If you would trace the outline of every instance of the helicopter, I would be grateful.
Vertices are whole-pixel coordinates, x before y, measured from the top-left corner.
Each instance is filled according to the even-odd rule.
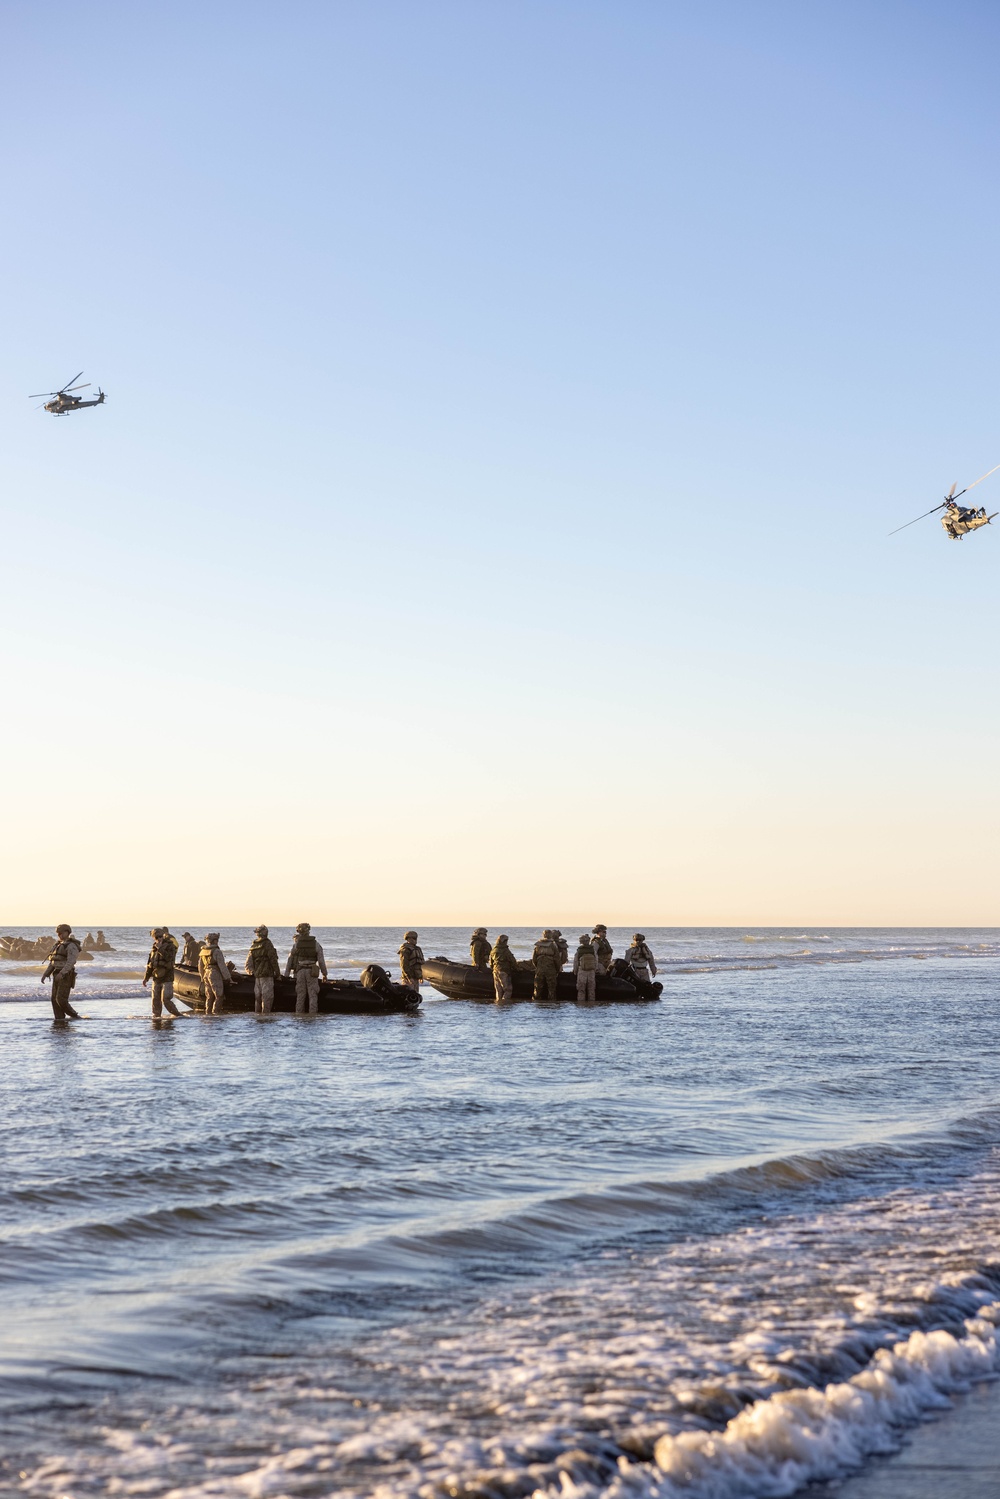
[[[975,508],[962,507],[957,503],[959,498],[994,473],[1000,468],[998,464],[956,494],[956,480],[942,502],[929,511],[889,533],[891,535],[940,510],[944,510],[941,523],[950,539],[963,539],[965,535],[991,522],[1000,512],[986,513],[985,507]]]
[[[72,391],[89,387],[90,382],[85,382],[81,385],[75,384],[82,371],[58,391],[46,393],[37,393],[28,399],[36,399],[45,394],[44,409],[55,415],[61,415],[72,411],[103,404],[107,398],[99,386],[97,398],[90,400],[85,400],[71,393]]]

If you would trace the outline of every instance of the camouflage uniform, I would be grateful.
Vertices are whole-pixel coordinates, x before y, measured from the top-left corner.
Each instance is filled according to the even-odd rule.
[[[286,965],[285,976],[294,970],[296,994],[296,1014],[318,1013],[318,1004],[320,973],[324,979],[328,977],[323,948],[311,932],[307,923],[302,923],[297,929]]]
[[[568,944],[559,929],[553,929],[553,938],[556,942],[559,950],[559,956],[560,970],[569,960]]]
[[[486,929],[478,928],[472,935],[470,942],[470,958],[473,965],[478,969],[485,970],[490,964],[491,946],[487,936]]]
[[[596,980],[598,969],[598,958],[590,938],[585,933],[580,939],[580,944],[574,957],[573,966],[573,973],[577,981],[577,1002],[596,1002]]]
[[[151,982],[151,1001],[152,1015],[157,1018],[161,1016],[163,1007],[171,1014],[177,1017],[180,1013],[173,1001],[174,985],[174,975],[177,947],[175,939],[167,932],[161,930],[152,934],[154,939],[147,961],[143,983]]]
[[[398,951],[402,984],[418,993],[423,975],[422,971],[423,951],[417,944],[417,933],[405,933],[403,942]]]
[[[209,933],[206,938],[199,955],[199,972],[204,984],[205,1006],[205,1014],[222,1014],[224,1006],[225,985],[231,977],[218,941],[219,933]]]
[[[255,1010],[256,1014],[271,1014],[273,1006],[275,980],[280,977],[280,964],[276,950],[269,938],[266,925],[255,929],[255,939],[250,948],[245,965],[245,971],[254,978]]]
[[[535,943],[532,956],[532,963],[535,971],[534,975],[533,996],[535,1000],[547,999],[555,1001],[557,997],[557,981],[560,970],[559,963],[559,946],[550,931],[546,930],[541,938]]]
[[[184,945],[182,961],[186,967],[198,968],[200,947],[198,941],[189,933],[183,933]]]
[[[51,977],[52,986],[50,996],[54,1016],[56,1020],[80,1018],[70,1001],[70,996],[76,980],[76,962],[82,947],[79,941],[69,930],[50,949],[47,968],[42,977],[42,982]]]
[[[508,936],[501,934],[488,956],[493,976],[496,1002],[501,1003],[511,1000],[513,996],[513,980],[518,962],[508,947]]]
[[[598,971],[607,974],[613,955],[613,949],[606,936],[606,927],[598,926],[593,929],[593,946],[597,955],[598,965]]]
[[[634,934],[632,945],[626,950],[626,959],[632,966],[640,980],[650,984],[657,971],[654,957],[642,934]]]

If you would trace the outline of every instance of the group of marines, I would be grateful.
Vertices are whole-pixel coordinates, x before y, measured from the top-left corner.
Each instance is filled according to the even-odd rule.
[[[183,932],[182,965],[198,971],[204,991],[206,1015],[224,1011],[225,986],[236,978],[235,965],[224,958],[218,932],[209,932],[201,943],[188,931]],[[320,978],[328,978],[325,955],[308,922],[298,923],[283,974],[295,976],[296,1014],[317,1014]],[[152,1016],[161,1017],[164,1008],[174,1017],[180,1014],[174,1002],[174,980],[179,944],[165,925],[151,930],[152,943],[143,978],[143,987],[151,986]],[[68,925],[60,923],[41,982],[52,981],[51,1002],[56,1020],[80,1018],[70,1002],[81,945]],[[475,929],[470,940],[470,959],[475,968],[491,971],[497,1003],[511,1000],[518,961],[510,949],[508,934],[500,934],[491,946],[486,928]],[[580,1002],[594,1002],[598,975],[608,973],[614,956],[605,925],[597,924],[590,933],[582,934],[571,965]],[[254,978],[255,1010],[259,1015],[272,1013],[275,980],[282,976],[282,966],[266,925],[257,926],[245,963],[245,972]],[[556,1000],[558,976],[569,961],[569,945],[559,929],[545,929],[534,945],[531,960],[534,999]],[[423,954],[416,931],[407,931],[398,952],[402,985],[418,993],[423,976]],[[658,968],[643,933],[635,933],[624,957],[641,981],[651,982]]]
[[[480,927],[473,932],[470,942],[470,958],[474,967],[492,972],[496,1001],[501,1003],[512,999],[514,975],[519,963],[510,949],[508,934],[500,934],[491,946],[487,929]],[[614,959],[605,924],[596,924],[590,934],[582,933],[572,964],[572,973],[576,979],[577,997],[580,1002],[595,1002],[597,975],[608,973]],[[530,963],[533,970],[533,998],[556,1000],[558,977],[569,960],[569,945],[559,929],[545,929],[534,945]],[[418,991],[422,976],[423,954],[415,931],[407,931],[398,952],[402,984]],[[643,933],[635,933],[624,958],[642,982],[650,983],[657,972],[655,960]]]

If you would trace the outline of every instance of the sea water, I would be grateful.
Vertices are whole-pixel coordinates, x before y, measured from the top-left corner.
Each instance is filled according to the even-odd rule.
[[[1000,1369],[1000,933],[992,931],[646,930],[665,988],[657,1005],[484,1005],[426,995],[417,1016],[189,1017],[153,1025],[141,979],[148,933],[108,929],[115,951],[82,966],[74,1001],[88,1020],[55,1027],[37,964],[0,964],[0,1019],[4,1056],[0,1491],[45,1496],[392,1496],[513,1499],[517,1496],[779,1496],[859,1468],[953,1396]],[[319,931],[333,974],[394,960],[398,931],[344,928]],[[468,931],[422,931],[424,953],[465,957]],[[251,933],[223,931],[223,950],[242,964]],[[512,947],[524,956],[535,933],[511,930]]]

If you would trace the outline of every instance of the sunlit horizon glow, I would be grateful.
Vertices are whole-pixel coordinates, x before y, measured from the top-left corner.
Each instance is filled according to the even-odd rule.
[[[8,300],[0,384],[5,732],[0,743],[0,924],[147,924],[155,920],[391,925],[635,923],[674,926],[976,926],[998,921],[997,630],[1000,529],[949,544],[935,518],[886,534],[1000,459],[997,401],[996,9],[977,2],[822,6],[723,3],[380,4],[38,7],[7,6],[0,70],[8,228],[0,252]],[[109,396],[98,409],[55,419],[25,399],[79,369]],[[1000,475],[975,492],[1000,509]]]

